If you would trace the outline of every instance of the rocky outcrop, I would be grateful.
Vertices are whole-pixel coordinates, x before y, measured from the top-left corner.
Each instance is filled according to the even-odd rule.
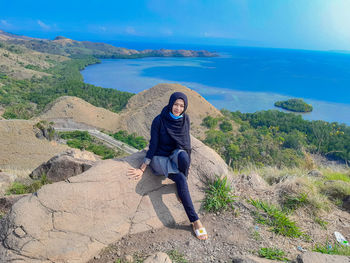
[[[40,179],[45,174],[47,178],[50,182],[56,182],[65,180],[70,177],[80,174],[90,169],[97,160],[93,153],[85,151],[81,151],[77,149],[71,149],[55,156],[46,162],[42,164],[34,170],[32,172],[29,176],[33,179]]]
[[[300,254],[297,259],[298,263],[344,263],[349,263],[350,261],[350,257],[345,256],[333,255],[324,254],[316,252],[305,252],[307,253]]]
[[[130,180],[126,176],[128,168],[138,166],[143,160],[145,152],[139,152],[123,159],[101,161],[82,174],[72,177],[67,181],[59,182],[43,186],[37,193],[24,197],[13,205],[11,210],[4,218],[1,223],[0,234],[0,262],[9,262],[13,260],[28,262],[86,262],[109,244],[119,240],[123,235],[137,233],[166,226],[171,227],[177,222],[188,220],[181,203],[176,198],[176,187],[172,181],[163,177],[154,176],[149,167],[140,181]],[[196,209],[200,208],[201,201],[204,197],[203,187],[206,180],[217,175],[227,175],[232,178],[224,161],[212,150],[192,137],[192,163],[188,180],[190,192]]]
[[[23,194],[21,195],[12,195],[0,197],[0,214],[5,214],[10,211],[11,208],[13,204],[17,202],[20,199],[26,196],[28,196],[28,194]]]
[[[147,263],[172,263],[172,262],[170,258],[166,253],[162,252],[159,252],[155,254],[150,256],[142,262]]]

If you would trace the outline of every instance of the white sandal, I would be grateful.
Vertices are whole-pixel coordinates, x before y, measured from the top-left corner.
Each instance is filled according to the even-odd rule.
[[[203,227],[198,229],[194,229],[194,225],[193,228],[197,238],[201,240],[205,240],[208,239],[208,235],[205,228]],[[199,238],[203,236],[206,236],[206,238]]]

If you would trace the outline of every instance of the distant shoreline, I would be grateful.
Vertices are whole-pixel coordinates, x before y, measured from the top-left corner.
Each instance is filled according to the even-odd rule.
[[[144,72],[145,69],[155,69],[162,66],[164,70],[184,66],[184,60],[173,58],[148,58],[145,60],[119,60],[109,59],[103,60],[101,64],[87,67],[81,73],[84,79],[84,82],[106,88],[111,88],[123,91],[138,93],[160,83],[178,83],[186,86],[196,91],[217,108],[220,109],[224,108],[232,111],[239,110],[244,113],[250,113],[262,110],[277,109],[274,105],[276,101],[289,99],[292,97],[272,92],[234,90],[229,88],[204,85],[198,82],[195,75],[191,76],[190,81],[175,81],[165,78],[161,78],[161,72],[158,77],[153,77]],[[330,122],[334,121],[350,125],[350,115],[345,113],[350,111],[350,104],[328,102],[315,99],[308,99],[306,103],[310,103],[315,107],[312,113],[295,113],[302,114],[305,119],[312,120],[324,120]],[[201,69],[203,65],[199,64],[201,60],[197,58],[186,58],[186,65],[184,74],[189,74],[187,71],[193,67]],[[211,61],[209,65],[213,64],[211,60],[221,60],[225,58],[221,57],[219,58],[205,58],[204,61]],[[171,73],[171,75],[177,78],[181,73]]]

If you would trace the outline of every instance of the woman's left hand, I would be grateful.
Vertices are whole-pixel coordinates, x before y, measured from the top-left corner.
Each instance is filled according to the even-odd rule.
[[[133,179],[138,180],[142,177],[143,173],[143,171],[141,169],[129,168],[127,173],[127,177],[128,175],[129,179]]]

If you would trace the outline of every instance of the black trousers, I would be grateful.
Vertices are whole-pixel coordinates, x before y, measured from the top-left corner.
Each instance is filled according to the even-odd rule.
[[[173,174],[169,174],[168,177],[169,178],[176,183],[178,194],[181,200],[184,207],[186,213],[191,223],[192,222],[197,221],[199,218],[194,208],[192,200],[189,191],[187,181],[188,172],[189,168],[190,162],[188,154],[184,151],[183,151],[179,153],[178,158],[178,168],[180,172],[181,173]]]

